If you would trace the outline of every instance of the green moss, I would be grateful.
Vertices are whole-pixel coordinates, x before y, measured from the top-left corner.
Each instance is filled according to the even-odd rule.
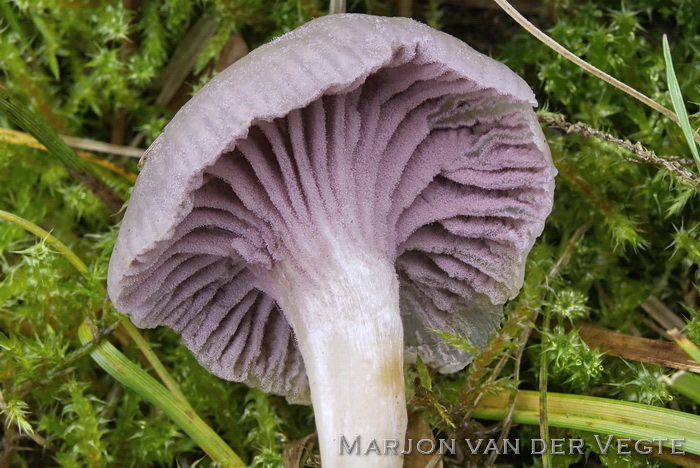
[[[515,387],[537,389],[543,346],[549,390],[609,397],[696,412],[698,407],[657,380],[668,369],[606,357],[588,347],[577,333],[559,327],[580,319],[624,333],[660,339],[642,305],[652,293],[687,324],[686,335],[700,345],[700,233],[698,192],[684,185],[663,169],[627,161],[623,150],[593,139],[545,130],[559,172],[555,205],[544,234],[530,253],[525,283],[519,297],[507,305],[504,327],[470,369],[448,377],[421,367],[407,369],[411,409],[419,409],[442,436],[490,437],[499,433],[467,417],[475,401],[464,392],[502,392]],[[0,221],[0,415],[8,427],[5,434],[20,432],[16,445],[34,449],[13,453],[17,466],[170,466],[208,462],[204,453],[165,415],[106,374],[86,356],[64,365],[80,345],[75,331],[86,316],[100,329],[117,319],[101,291],[117,229],[107,209],[62,167],[38,150],[0,142],[0,207],[40,225],[64,242],[90,266],[86,279],[50,247],[15,226]],[[61,132],[97,140],[148,145],[161,131],[177,106],[156,103],[158,79],[187,31],[204,15],[216,22],[216,31],[205,43],[186,84],[197,90],[214,75],[212,66],[231,34],[239,34],[252,49],[326,11],[327,3],[312,1],[142,0],[136,12],[120,0],[94,2],[14,0],[2,3],[0,22],[0,83]],[[660,35],[669,34],[674,65],[693,125],[700,123],[699,14],[692,0],[603,0],[595,2],[549,2],[540,26],[570,50],[670,108],[666,82]],[[468,38],[475,19],[489,18],[501,37],[494,53],[527,79],[547,111],[560,113],[620,137],[640,142],[660,155],[689,156],[687,144],[678,126],[562,58],[510,23],[505,15],[433,0],[413,4],[416,18]],[[169,329],[161,328],[144,333],[195,409],[246,462],[254,466],[282,466],[285,444],[314,432],[311,410],[215,377],[202,368]],[[606,466],[665,466],[658,459],[597,454],[589,442],[587,456]],[[395,15],[394,1],[348,2],[351,11]],[[516,382],[515,341],[529,327],[537,330],[527,343]],[[131,183],[101,169],[98,175],[127,199]],[[134,362],[143,362],[140,353],[113,334],[109,339]],[[513,428],[509,438],[538,437],[536,426]],[[533,318],[545,310],[554,323],[545,330]],[[579,457],[553,457],[555,466],[581,464]],[[136,173],[136,162],[113,156],[110,161]],[[569,262],[558,275],[548,275],[565,253]],[[539,457],[522,457],[522,466],[539,466]],[[589,228],[567,249],[572,236],[582,225]],[[590,436],[553,430],[552,437],[573,437]],[[0,126],[11,127],[8,117],[0,115]],[[455,344],[468,348],[469,344],[445,335]]]

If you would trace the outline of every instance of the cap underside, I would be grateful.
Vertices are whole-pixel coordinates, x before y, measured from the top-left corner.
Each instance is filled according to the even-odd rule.
[[[243,382],[299,401],[305,399],[308,385],[294,336],[277,301],[275,286],[266,274],[277,262],[286,261],[302,274],[321,268],[329,237],[386,257],[395,263],[400,285],[400,301],[407,349],[431,365],[452,372],[469,363],[470,355],[441,344],[429,329],[440,329],[465,335],[480,346],[500,321],[502,304],[517,293],[522,283],[525,259],[551,209],[555,170],[532,108],[531,95],[524,92],[519,78],[501,64],[484,66],[471,76],[442,56],[456,47],[474,63],[489,60],[450,37],[406,20],[341,15],[271,43],[270,51],[289,55],[290,47],[310,46],[332,34],[347,40],[325,47],[334,51],[333,60],[342,65],[352,35],[361,30],[362,40],[352,48],[352,58],[369,48],[365,65],[344,72],[342,83],[319,85],[319,94],[298,104],[284,102],[278,112],[263,112],[234,128],[215,124],[207,115],[210,92],[190,103],[184,116],[169,127],[153,149],[131,199],[110,268],[110,295],[117,308],[142,328],[165,324],[177,331],[201,363],[222,378]],[[293,87],[315,79],[324,84],[323,70],[298,51],[295,70],[286,70]],[[193,140],[185,144],[186,160],[198,162],[183,168],[180,128],[195,118],[213,140],[199,146]],[[258,54],[212,85],[217,89],[256,70],[256,62],[269,60],[260,47]],[[225,102],[241,90],[225,89]],[[160,201],[163,196],[181,197],[177,203]],[[414,29],[415,34],[407,34],[395,22]],[[237,106],[246,106],[250,95]]]

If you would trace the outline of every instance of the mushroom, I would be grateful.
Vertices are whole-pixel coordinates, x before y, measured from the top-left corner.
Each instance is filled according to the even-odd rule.
[[[180,110],[152,146],[132,194],[110,263],[108,283],[111,301],[139,327],[170,326],[203,365],[218,376],[286,396],[290,402],[308,402],[310,389],[324,466],[400,467],[401,453],[390,449],[396,440],[402,444],[406,427],[403,363],[417,357],[444,373],[463,369],[473,356],[443,344],[430,329],[456,332],[482,347],[502,319],[502,305],[517,294],[523,282],[524,262],[551,209],[556,170],[532,107],[537,104],[527,84],[504,65],[477,52],[457,39],[409,19],[347,14],[318,18],[246,55],[211,81]],[[352,443],[359,434],[363,449],[374,439],[385,456],[363,457],[340,454],[342,440]]]

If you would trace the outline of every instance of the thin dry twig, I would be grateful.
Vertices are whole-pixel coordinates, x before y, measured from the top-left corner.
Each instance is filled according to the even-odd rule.
[[[124,156],[134,158],[139,158],[143,155],[144,151],[143,149],[119,145],[86,139],[63,135],[60,135],[63,141],[72,148],[120,156]]]
[[[685,326],[685,322],[655,296],[651,295],[641,306],[644,311],[649,315],[661,326],[666,330],[676,328],[681,329]]]
[[[559,54],[588,72],[617,88],[664,115],[680,126],[680,122],[678,116],[671,110],[663,106],[647,96],[590,64],[571,52],[539,29],[524,17],[506,0],[492,0],[496,3],[513,19],[536,38]],[[700,135],[694,132],[694,138],[696,142],[700,143]]]
[[[560,114],[551,115],[547,114],[538,116],[539,121],[553,127],[563,130],[567,133],[573,133],[598,139],[602,141],[610,143],[623,148],[629,151],[635,156],[624,158],[631,162],[657,165],[661,166],[695,188],[700,187],[700,178],[685,167],[694,164],[689,160],[673,156],[669,157],[662,157],[647,149],[639,142],[633,143],[627,140],[620,139],[599,130],[597,130],[581,122],[572,123],[568,122],[564,116]]]
[[[331,0],[329,7],[329,10],[328,14],[336,14],[345,13],[346,11],[346,1],[344,0]]]
[[[31,135],[27,133],[15,130],[0,128],[0,142],[5,142],[10,144],[23,146],[38,149],[44,151],[48,151],[45,146],[38,141]],[[125,178],[131,182],[135,182],[137,175],[110,161],[99,157],[87,151],[77,150],[75,154],[82,159],[89,161]],[[120,148],[135,149],[135,148],[120,147]],[[137,151],[142,153],[142,149]],[[95,143],[102,143],[100,142],[92,142]]]
[[[62,135],[59,135],[64,142],[70,147],[74,149],[84,150],[129,157],[138,158],[143,155],[144,150],[137,148],[115,145],[98,141]],[[5,141],[9,143],[22,145],[39,149],[45,150],[44,146],[28,133],[12,129],[0,128],[0,141]]]

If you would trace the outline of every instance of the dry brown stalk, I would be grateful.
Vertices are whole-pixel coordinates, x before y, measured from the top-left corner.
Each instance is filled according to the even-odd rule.
[[[46,148],[31,135],[27,133],[10,129],[0,128],[0,142],[24,146],[41,150],[46,152]],[[136,178],[135,174],[108,160],[98,157],[92,153],[76,149],[76,153],[80,158],[101,166],[112,172],[120,175],[131,182],[135,182]],[[88,141],[91,143],[90,147],[104,149],[117,146],[91,140],[82,140],[83,142]],[[73,145],[70,137],[62,137],[67,144],[75,149],[79,146]],[[142,151],[135,148],[121,147],[116,147],[133,150]]]
[[[588,137],[592,137],[615,145],[623,148],[631,152],[632,156],[625,158],[626,160],[637,163],[651,164],[664,167],[668,171],[695,188],[700,187],[700,178],[685,167],[693,164],[692,161],[674,156],[666,157],[662,157],[647,149],[639,142],[633,143],[627,140],[621,139],[591,127],[581,122],[572,123],[567,121],[563,115],[559,114],[546,114],[538,116],[539,120],[549,126],[563,130],[567,133],[573,133]]]
[[[577,322],[575,326],[584,342],[591,348],[596,348],[607,355],[642,362],[661,365],[667,367],[684,370],[700,374],[700,365],[694,361],[675,343],[632,336],[612,331],[598,326],[583,322]]]

